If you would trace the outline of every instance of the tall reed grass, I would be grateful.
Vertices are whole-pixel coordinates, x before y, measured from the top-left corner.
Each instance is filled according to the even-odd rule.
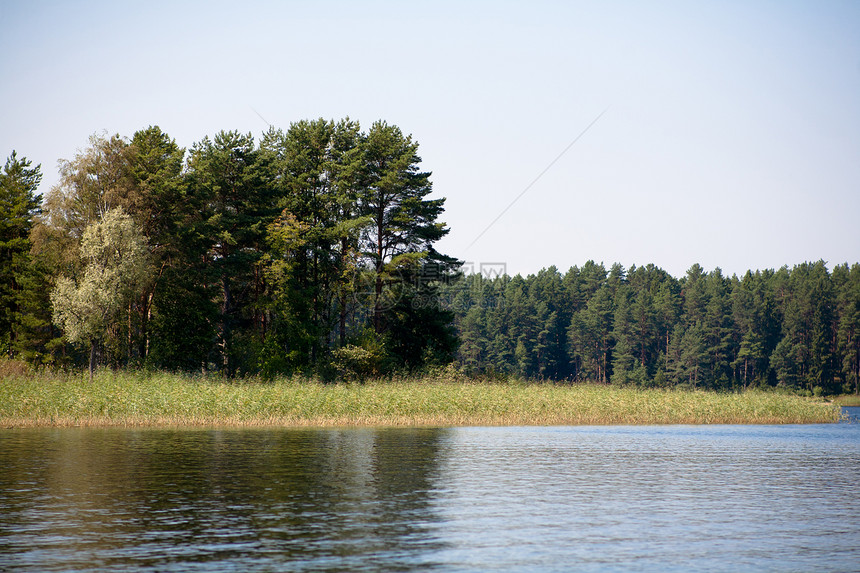
[[[595,385],[570,385],[475,382],[443,376],[370,381],[363,384],[353,383],[327,384],[299,378],[281,379],[269,383],[258,379],[231,381],[158,373],[100,371],[91,384],[85,375],[7,375],[0,378],[0,427],[65,426],[233,426],[455,426],[478,425],[639,425],[662,424],[771,424],[836,422],[840,415],[839,407],[812,399],[755,391],[736,394],[671,390],[644,390]]]

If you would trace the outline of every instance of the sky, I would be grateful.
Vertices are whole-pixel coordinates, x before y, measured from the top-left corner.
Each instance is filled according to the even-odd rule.
[[[258,137],[271,125],[285,129],[299,120],[352,118],[365,127],[382,118],[418,141],[422,170],[432,171],[433,197],[446,197],[443,218],[451,230],[436,248],[469,263],[466,268],[526,275],[554,265],[562,272],[591,260],[624,266],[653,264],[680,278],[694,264],[729,275],[823,259],[829,265],[860,262],[860,1],[520,1],[312,2],[54,1],[0,0],[0,153],[5,159],[13,150],[43,166],[43,195],[58,181],[57,160],[73,158],[95,132],[131,136],[138,130],[157,124],[183,148],[222,130],[238,130]]]

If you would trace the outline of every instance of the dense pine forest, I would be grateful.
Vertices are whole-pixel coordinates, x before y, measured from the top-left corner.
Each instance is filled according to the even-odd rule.
[[[132,137],[95,135],[73,159],[60,162],[60,183],[40,195],[41,168],[12,152],[0,176],[0,351],[8,358],[55,369],[102,366],[217,373],[224,376],[307,374],[329,380],[375,376],[452,364],[467,375],[646,386],[677,386],[714,389],[779,386],[808,393],[860,392],[860,265],[837,265],[830,272],[823,261],[729,277],[694,266],[677,279],[652,265],[627,269],[588,262],[563,274],[554,267],[526,277],[463,275],[461,261],[436,251],[434,244],[449,232],[443,221],[444,199],[431,199],[430,173],[421,170],[418,143],[395,126],[379,121],[364,132],[356,121],[300,121],[285,131],[272,128],[257,141],[249,134],[223,131],[184,150],[157,126],[138,131]]]
[[[529,378],[592,381],[626,385],[729,389],[781,386],[813,394],[858,392],[860,361],[860,264],[836,266],[830,273],[822,261],[773,270],[748,272],[742,277],[725,277],[719,268],[707,273],[696,264],[680,280],[652,265],[626,269],[615,263],[610,269],[590,261],[563,274],[553,267],[534,275],[486,277],[476,273],[445,289],[444,306],[455,313],[460,343],[456,362],[466,371],[485,374],[512,373]]]

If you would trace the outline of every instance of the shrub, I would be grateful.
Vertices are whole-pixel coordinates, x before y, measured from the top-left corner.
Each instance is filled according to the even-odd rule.
[[[336,370],[339,376],[344,379],[362,381],[368,378],[379,376],[382,371],[386,357],[383,344],[378,344],[357,346],[353,344],[348,344],[333,351],[331,364]]]

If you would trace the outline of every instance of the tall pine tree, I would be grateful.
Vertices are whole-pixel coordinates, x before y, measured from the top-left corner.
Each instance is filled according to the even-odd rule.
[[[42,177],[39,165],[32,167],[32,163],[24,157],[19,159],[14,150],[0,173],[0,352],[9,356],[14,353],[20,334],[25,302],[28,296],[26,286],[31,285],[32,262],[30,256],[30,233],[41,202],[41,196],[36,193]]]

